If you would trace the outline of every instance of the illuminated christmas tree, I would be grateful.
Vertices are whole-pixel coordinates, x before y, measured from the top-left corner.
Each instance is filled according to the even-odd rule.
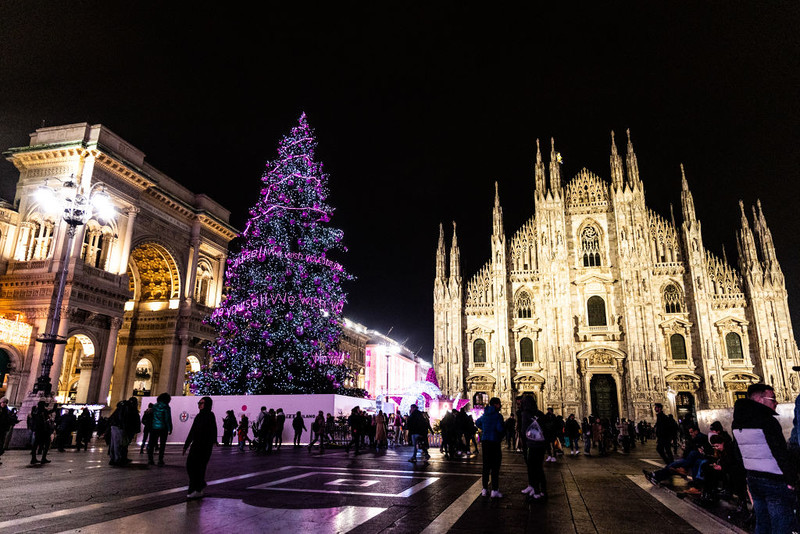
[[[328,177],[313,156],[317,141],[304,113],[298,123],[279,144],[277,159],[268,163],[259,200],[250,211],[250,218],[242,235],[244,243],[241,251],[229,258],[226,274],[227,296],[208,320],[217,332],[216,344],[210,348],[211,363],[193,376],[193,388],[197,393],[223,395],[247,394],[336,393],[362,397],[365,391],[346,387],[354,377],[347,365],[348,355],[337,352],[346,295],[340,284],[353,278],[329,254],[346,250],[342,243],[343,232],[329,225],[333,210],[327,203]]]

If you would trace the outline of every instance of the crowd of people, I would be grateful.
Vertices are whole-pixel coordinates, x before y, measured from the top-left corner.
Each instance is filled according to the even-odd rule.
[[[501,399],[492,398],[477,421],[465,408],[448,410],[434,426],[428,414],[412,404],[409,415],[370,413],[356,406],[347,416],[320,412],[306,417],[299,411],[289,417],[294,436],[292,448],[300,448],[303,433],[310,431],[309,452],[316,446],[321,454],[332,445],[342,446],[347,454],[372,449],[377,453],[401,445],[411,445],[411,462],[430,460],[431,435],[439,434],[442,457],[446,462],[482,456],[482,496],[502,499],[499,476],[503,449],[524,455],[528,485],[521,491],[531,502],[548,498],[544,464],[568,455],[607,455],[613,451],[626,453],[653,440],[665,467],[643,473],[654,484],[661,484],[672,476],[686,477],[689,487],[678,496],[697,496],[701,503],[712,503],[722,498],[733,500],[742,511],[751,503],[758,533],[797,531],[797,478],[800,471],[800,395],[795,404],[795,424],[789,441],[785,440],[775,409],[777,402],[773,388],[765,384],[751,384],[745,397],[735,403],[731,428],[726,430],[719,420],[711,424],[707,435],[690,419],[679,423],[658,404],[653,405],[657,420],[653,426],[649,422],[588,416],[579,421],[573,413],[564,418],[549,407],[542,413],[533,394],[519,397],[508,419],[503,419]],[[123,467],[131,463],[128,449],[139,433],[143,434],[139,453],[147,452],[148,465],[163,465],[167,439],[173,430],[170,394],[163,393],[140,414],[136,396],[118,403],[110,417],[96,420],[87,407],[80,410],[51,408],[42,400],[27,417],[32,464],[47,464],[51,446],[62,452],[71,444],[74,431],[76,450],[87,450],[94,430],[108,445],[109,465]],[[238,419],[231,409],[220,419],[223,447],[246,447],[263,454],[281,451],[287,416],[282,408],[262,408],[253,422],[243,413]],[[205,472],[214,446],[218,444],[218,427],[211,397],[204,397],[198,400],[198,411],[184,445],[190,499],[201,498],[206,485]],[[18,421],[5,398],[0,400],[0,455],[7,445],[6,434]]]

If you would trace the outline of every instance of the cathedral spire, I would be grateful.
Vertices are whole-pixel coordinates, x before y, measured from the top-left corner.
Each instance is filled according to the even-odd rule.
[[[561,189],[560,160],[560,155],[555,151],[554,138],[551,137],[550,171],[550,188],[553,195],[559,194]]]
[[[436,257],[436,280],[444,280],[446,277],[446,261],[447,263],[444,237],[443,226],[441,222],[440,225],[439,239]]]
[[[682,184],[681,197],[681,203],[684,222],[691,224],[696,222],[696,217],[692,194],[689,189],[688,183],[686,178],[683,164],[680,164]]]
[[[535,176],[535,192],[543,197],[546,193],[546,186],[545,167],[542,159],[539,140],[537,137],[536,142],[536,153]]]
[[[630,133],[630,129],[626,129],[627,137],[627,155],[626,155],[628,175],[628,181],[632,188],[635,188],[640,182],[638,165],[638,161],[633,148]]]
[[[762,209],[760,198],[757,202],[757,207],[758,215],[757,220],[754,216],[756,230],[761,248],[762,256],[766,263],[777,263],[774,244],[771,233],[767,225]]]
[[[670,215],[672,226],[677,229],[677,227],[675,219],[673,204],[671,202],[670,204]]]
[[[453,234],[450,252],[450,273],[451,279],[455,279],[460,284],[460,251],[457,243],[456,226],[456,222],[453,220]]]
[[[722,255],[725,265],[728,265],[728,261],[726,251],[724,244],[722,244]]]
[[[758,258],[753,235],[751,231],[745,211],[743,201],[739,200],[739,204],[741,215],[741,227],[738,233],[737,247],[739,251],[740,268],[743,274],[752,270],[760,270],[760,266]]]
[[[502,207],[500,206],[499,191],[498,183],[495,181],[495,192],[496,192],[494,205],[493,212],[493,235],[498,236],[504,236],[503,227],[503,216]]]
[[[615,189],[621,190],[624,186],[624,173],[622,161],[617,149],[614,132],[612,129],[611,134],[611,152],[610,161],[612,185]]]

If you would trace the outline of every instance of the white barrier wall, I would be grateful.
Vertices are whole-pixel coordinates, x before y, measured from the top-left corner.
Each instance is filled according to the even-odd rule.
[[[719,421],[722,423],[724,430],[732,435],[731,428],[733,416],[733,408],[723,408],[725,409],[703,410],[698,410],[697,415],[698,425],[702,433],[707,433],[711,424],[715,421]],[[788,441],[793,425],[794,411],[794,403],[786,403],[777,405],[775,409],[778,414],[777,418],[781,425],[785,437]]]
[[[218,441],[222,441],[222,421],[228,410],[233,410],[238,422],[242,414],[246,414],[252,424],[258,416],[261,406],[266,406],[268,410],[282,408],[286,416],[286,422],[283,433],[283,443],[292,446],[294,435],[292,421],[297,411],[302,413],[307,431],[303,432],[302,443],[307,444],[310,440],[310,427],[319,410],[325,414],[330,413],[335,417],[342,415],[348,416],[354,406],[358,406],[365,410],[375,411],[375,400],[358,398],[332,394],[319,394],[317,395],[269,395],[211,396],[213,403],[212,411],[215,415],[219,434]],[[171,399],[170,405],[172,414],[173,432],[168,438],[168,443],[184,443],[198,410],[197,404],[202,396],[176,396]],[[143,413],[150,403],[156,404],[158,397],[142,397],[140,412]],[[253,437],[251,429],[248,437]],[[142,434],[137,438],[141,440]]]

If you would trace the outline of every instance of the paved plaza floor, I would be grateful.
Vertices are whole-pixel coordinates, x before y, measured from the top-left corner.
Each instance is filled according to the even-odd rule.
[[[521,455],[504,449],[500,488],[505,497],[494,500],[481,497],[481,457],[451,462],[445,461],[437,450],[428,464],[408,462],[410,447],[400,447],[378,454],[372,451],[355,456],[333,448],[322,454],[284,446],[280,452],[265,456],[230,448],[216,448],[209,465],[206,495],[202,500],[187,501],[185,462],[179,446],[168,446],[165,467],[146,466],[146,456],[131,448],[132,465],[126,468],[109,467],[105,447],[90,448],[89,452],[51,452],[48,466],[27,466],[30,456],[23,451],[6,451],[0,470],[3,497],[0,501],[0,533],[61,532],[90,533],[127,532],[139,534],[206,533],[230,532],[335,533],[520,533],[524,532],[583,533],[715,533],[744,532],[720,517],[676,497],[672,490],[652,486],[642,474],[642,469],[661,466],[653,444],[648,444],[629,454],[613,453],[606,457],[568,456],[545,463],[549,500],[528,505],[520,492],[526,485],[525,465]]]

